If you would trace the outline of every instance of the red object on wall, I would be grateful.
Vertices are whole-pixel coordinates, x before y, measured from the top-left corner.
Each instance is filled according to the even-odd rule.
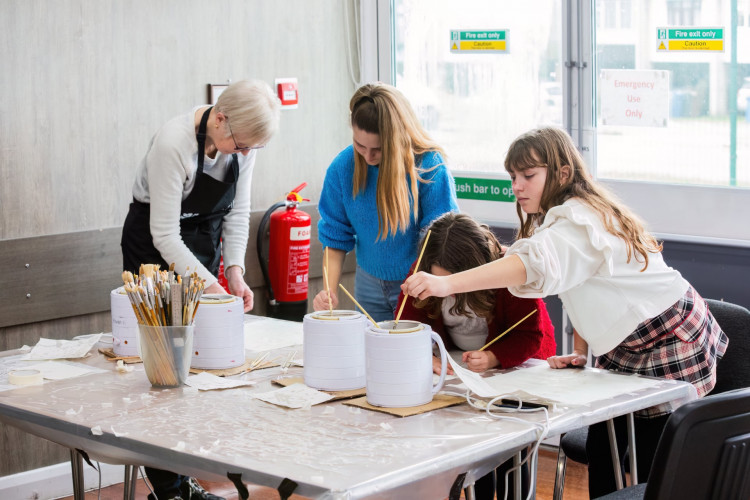
[[[288,194],[285,209],[274,212],[270,217],[269,270],[269,277],[277,302],[294,302],[307,300],[311,225],[311,218],[306,212],[297,210],[297,205],[302,199],[297,192],[306,186],[305,182]]]
[[[278,96],[281,102],[282,106],[296,106],[298,103],[298,90],[296,78],[287,78],[283,79],[277,79],[277,90]]]

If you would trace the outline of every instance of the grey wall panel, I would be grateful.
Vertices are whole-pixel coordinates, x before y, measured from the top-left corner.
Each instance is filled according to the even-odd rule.
[[[109,292],[121,285],[122,257],[120,246],[121,228],[109,228],[98,231],[84,231],[64,234],[7,240],[0,240],[0,274],[3,278],[3,285],[0,289],[0,327],[38,322],[110,310]]]
[[[750,248],[674,241],[666,240],[664,244],[663,254],[666,262],[681,273],[696,289],[702,297],[732,302],[750,309]]]

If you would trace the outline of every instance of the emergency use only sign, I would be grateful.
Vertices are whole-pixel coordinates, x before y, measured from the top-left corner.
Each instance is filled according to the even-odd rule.
[[[508,44],[508,30],[451,30],[450,51],[453,53],[503,53],[507,52]]]
[[[515,202],[516,199],[513,193],[510,180],[460,177],[455,177],[457,199],[465,199],[503,202]]]
[[[663,27],[657,29],[657,52],[666,51],[705,51],[724,52],[724,28],[718,28],[695,27],[675,28],[669,28]]]
[[[668,126],[669,112],[669,72],[665,70],[624,70],[606,69],[601,71],[599,85],[601,100],[601,120],[603,126],[631,126],[664,127]]]

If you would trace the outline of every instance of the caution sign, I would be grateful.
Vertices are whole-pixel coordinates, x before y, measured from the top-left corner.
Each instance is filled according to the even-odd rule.
[[[450,52],[455,53],[508,53],[508,30],[451,30],[451,35]]]
[[[657,52],[668,51],[703,51],[724,52],[724,28],[718,28],[690,27],[688,28],[657,28]]]

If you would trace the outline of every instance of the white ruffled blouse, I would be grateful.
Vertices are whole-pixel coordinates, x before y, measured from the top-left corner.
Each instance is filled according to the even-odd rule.
[[[606,230],[599,215],[579,199],[574,198],[549,210],[543,223],[531,237],[519,240],[508,249],[506,255],[517,255],[526,266],[527,282],[523,285],[508,288],[511,293],[520,297],[537,298],[555,294],[559,296],[574,327],[597,356],[610,351],[626,338],[641,322],[657,316],[671,306],[685,294],[690,285],[680,273],[666,264],[661,253],[650,253],[647,270],[641,271],[644,262],[633,255],[627,263],[627,249],[624,241]]]

